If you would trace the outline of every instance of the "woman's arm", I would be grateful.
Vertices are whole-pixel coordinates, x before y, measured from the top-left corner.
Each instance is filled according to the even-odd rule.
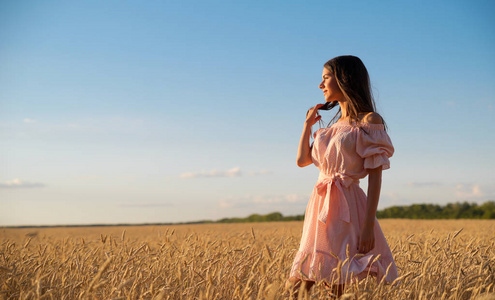
[[[358,244],[360,253],[366,253],[370,251],[374,248],[375,244],[374,229],[374,225],[376,216],[376,212],[379,200],[380,192],[381,188],[382,174],[382,166],[374,169],[368,169],[368,188],[367,199],[366,212],[364,222],[361,229],[360,239]]]
[[[319,104],[307,111],[306,120],[304,124],[303,131],[300,139],[297,156],[297,165],[300,167],[304,167],[312,164],[311,151],[310,142],[311,128],[322,116],[317,116],[317,109],[324,104]]]

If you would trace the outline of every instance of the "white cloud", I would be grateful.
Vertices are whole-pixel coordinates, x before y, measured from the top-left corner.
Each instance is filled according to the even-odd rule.
[[[133,203],[121,204],[120,207],[129,208],[153,208],[164,207],[168,207],[172,206],[171,204],[167,203],[157,203],[146,202],[142,203]]]
[[[478,184],[460,184],[456,185],[455,190],[456,195],[458,198],[467,199],[477,198],[484,197],[485,195],[481,189],[480,185]]]
[[[36,123],[37,121],[33,119],[28,118],[24,118],[23,121],[25,123]]]
[[[276,204],[284,204],[301,205],[305,205],[309,199],[309,195],[288,194],[286,195],[248,195],[237,197],[229,197],[223,198],[218,201],[219,208],[245,207],[252,207],[261,205],[262,206]]]
[[[243,174],[238,166],[229,170],[223,171],[216,170],[216,169],[208,171],[203,170],[199,172],[186,172],[181,174],[180,177],[184,179],[204,177],[235,177],[242,176]],[[252,171],[247,174],[250,176],[260,176],[272,174],[272,171],[268,170],[262,170],[258,171]]]
[[[24,181],[21,180],[16,178],[16,179],[6,181],[2,183],[0,183],[0,188],[38,188],[45,187],[45,185],[41,183],[39,183]]]
[[[242,175],[241,170],[238,166],[229,170],[223,171],[213,170],[209,171],[191,172],[181,173],[180,178],[186,179],[204,177],[237,177]]]
[[[429,181],[425,182],[411,182],[407,183],[408,186],[415,187],[435,187],[442,186],[443,184],[439,182],[433,181]]]
[[[234,206],[234,204],[233,203],[228,201],[229,200],[222,199],[224,200],[219,200],[218,205],[221,208],[230,208]]]
[[[86,175],[77,175],[72,177],[72,179],[76,180],[83,183],[98,182],[102,182],[110,180],[117,180],[121,182],[131,182],[135,181],[140,177],[133,175],[126,175],[126,174],[110,176],[108,175],[101,175],[90,174]]]
[[[80,120],[73,120],[72,122],[65,124],[65,128],[71,130],[82,132],[113,132],[111,133],[120,132],[129,132],[137,130],[144,129],[145,122],[141,119],[136,119],[117,117],[107,117],[105,118],[88,118]]]
[[[305,196],[303,196],[295,194],[288,194],[290,195],[286,195],[285,198],[286,202],[293,203],[306,203],[309,199],[309,197]]]
[[[418,198],[413,195],[407,193],[401,194],[401,192],[398,192],[384,191],[380,198],[378,209],[380,210],[381,209],[392,206],[405,205],[409,205],[413,203],[413,202],[420,201],[421,198]]]
[[[249,175],[252,176],[256,176],[267,175],[272,174],[272,172],[268,170],[262,170],[258,171],[255,171],[249,172]]]
[[[391,201],[398,202],[402,200],[402,199],[398,193],[394,192],[386,192],[382,195],[385,197],[391,200]]]
[[[263,204],[280,203],[294,203],[292,204],[306,202],[308,201],[308,197],[294,194],[289,194],[289,195],[267,196],[258,196],[253,198],[251,202]]]

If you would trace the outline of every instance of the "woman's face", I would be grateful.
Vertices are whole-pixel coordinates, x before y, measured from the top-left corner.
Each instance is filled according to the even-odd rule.
[[[319,88],[323,90],[324,97],[326,102],[339,101],[344,101],[345,98],[337,83],[337,81],[333,74],[327,69],[323,68],[322,78],[322,82],[320,83]]]

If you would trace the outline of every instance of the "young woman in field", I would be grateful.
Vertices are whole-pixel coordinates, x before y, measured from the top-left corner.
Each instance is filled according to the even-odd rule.
[[[310,109],[307,113],[297,155],[297,166],[303,167],[313,164],[321,171],[306,210],[302,238],[290,274],[289,285],[296,291],[302,283],[308,291],[316,281],[322,281],[331,286],[334,293],[340,296],[346,283],[372,275],[391,283],[397,276],[397,269],[388,245],[375,216],[381,188],[382,170],[388,169],[390,165],[389,160],[394,150],[382,119],[376,111],[372,96],[368,72],[360,59],[354,56],[338,56],[325,63],[319,87],[323,92],[327,104],[318,104]],[[310,144],[311,127],[320,120],[319,108],[330,109],[339,105],[339,110],[327,128],[321,128],[314,133],[314,142]],[[368,176],[368,191],[367,196],[359,186],[359,179]]]

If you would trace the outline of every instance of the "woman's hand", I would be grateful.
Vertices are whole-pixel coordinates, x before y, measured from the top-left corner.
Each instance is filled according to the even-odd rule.
[[[373,230],[375,222],[376,216],[376,212],[380,194],[382,174],[382,168],[381,166],[374,169],[367,169],[368,173],[368,188],[366,209],[366,213],[364,217],[363,223],[358,244],[358,252],[364,254],[370,251],[374,248],[375,244],[375,239]]]
[[[373,226],[367,226],[365,225],[362,229],[361,231],[359,240],[358,245],[358,252],[364,254],[365,254],[372,250],[375,246],[375,238],[373,228]]]
[[[303,132],[299,144],[297,158],[297,165],[300,167],[304,167],[309,165],[313,163],[311,155],[310,137],[311,131],[311,127],[322,118],[318,115],[317,110],[324,104],[317,104],[317,105],[309,109],[306,115],[306,120],[304,124]]]
[[[321,119],[321,117],[318,113],[318,108],[322,107],[325,104],[318,104],[308,110],[306,116],[306,124],[310,126],[312,126]]]

